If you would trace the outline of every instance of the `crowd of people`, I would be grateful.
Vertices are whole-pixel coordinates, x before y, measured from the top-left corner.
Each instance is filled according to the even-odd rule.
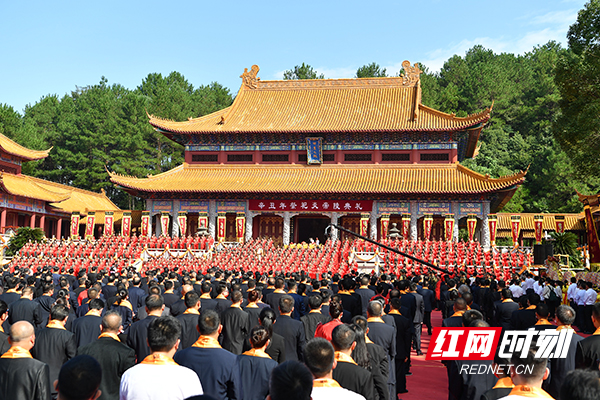
[[[176,265],[162,268],[118,268],[118,264],[105,268],[79,266],[77,271],[55,264],[22,267],[11,265],[1,267],[0,322],[0,399],[187,399],[202,398],[224,400],[301,400],[345,397],[358,400],[398,400],[407,392],[407,380],[413,379],[413,359],[422,355],[421,335],[433,335],[432,313],[441,312],[444,327],[501,327],[503,331],[536,329],[574,330],[567,359],[535,358],[536,342],[525,357],[518,352],[510,361],[497,356],[489,365],[502,366],[486,374],[469,374],[463,366],[470,361],[445,361],[449,390],[441,397],[452,399],[544,398],[583,399],[600,397],[600,381],[597,376],[600,357],[600,304],[593,284],[573,277],[569,283],[527,273],[496,276],[481,269],[477,276],[464,269],[448,274],[402,269],[398,275],[321,272],[314,276],[307,270],[283,272],[279,267],[257,272],[234,264],[228,268],[180,269]],[[531,366],[531,373],[525,374],[515,366]]]

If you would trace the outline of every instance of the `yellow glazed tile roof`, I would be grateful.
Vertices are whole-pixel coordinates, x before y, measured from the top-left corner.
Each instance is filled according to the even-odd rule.
[[[544,217],[542,226],[543,230],[550,231],[554,231],[556,228],[554,215],[565,216],[565,230],[585,230],[585,223],[583,219],[584,217],[583,213],[577,214],[572,213],[568,214],[561,214],[557,213],[551,214],[545,213],[541,214],[535,213],[523,213],[519,214],[503,213],[497,213],[498,219],[497,229],[511,231],[511,226],[510,215],[521,215],[521,220],[520,229],[526,231],[534,231],[534,215],[543,215]]]
[[[213,133],[296,132],[312,133],[323,132],[372,132],[395,131],[455,131],[478,127],[489,119],[491,108],[464,118],[438,111],[421,104],[421,91],[418,70],[409,76],[379,78],[260,81],[256,76],[259,67],[254,66],[251,72],[245,72],[242,76],[244,82],[231,106],[212,114],[179,122],[167,120],[150,115],[150,125],[166,133],[191,134]]]
[[[87,209],[116,210],[120,209],[103,193],[97,193],[56,183],[25,175],[18,175],[7,173],[0,174],[0,188],[8,194],[49,202],[56,209],[69,213],[76,211],[83,211]]]
[[[184,164],[164,173],[146,178],[136,178],[110,173],[112,182],[126,189],[144,192],[243,193],[287,193],[291,194],[306,193],[318,194],[337,193],[373,193],[384,194],[407,193],[433,193],[440,194],[463,193],[487,193],[511,188],[523,182],[526,172],[495,179],[477,173],[457,164],[415,165],[347,165],[325,164],[318,166],[296,165],[198,165]]]
[[[46,150],[42,151],[32,150],[22,146],[0,133],[0,148],[7,153],[21,158],[28,161],[42,159],[47,157],[51,149]]]

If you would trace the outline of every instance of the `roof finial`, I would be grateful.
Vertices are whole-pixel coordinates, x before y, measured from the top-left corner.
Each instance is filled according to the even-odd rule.
[[[402,61],[402,66],[405,72],[400,75],[403,79],[403,85],[408,86],[416,84],[420,79],[420,75],[423,71],[422,72],[416,62],[413,67],[408,60]]]
[[[243,79],[243,86],[247,87],[249,89],[256,89],[258,86],[258,81],[261,79],[257,77],[258,71],[259,73],[259,68],[257,65],[253,65],[250,71],[249,72],[247,68],[244,69],[244,73],[239,77]]]

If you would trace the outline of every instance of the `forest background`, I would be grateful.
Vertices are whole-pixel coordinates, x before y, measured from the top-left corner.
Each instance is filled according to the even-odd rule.
[[[569,114],[569,106],[578,113],[583,106],[577,102],[585,101],[569,94],[575,74],[573,69],[584,62],[590,43],[578,52],[575,42],[585,36],[585,32],[577,34],[572,27],[569,33],[569,49],[564,49],[555,41],[536,47],[524,55],[498,54],[481,46],[472,47],[464,56],[456,55],[447,60],[439,72],[431,72],[422,64],[422,104],[459,116],[478,112],[493,104],[492,117],[481,133],[479,154],[473,159],[464,160],[462,164],[478,172],[497,177],[528,169],[525,182],[502,212],[580,212],[582,208],[575,191],[587,194],[596,193],[600,188],[600,178],[597,172],[598,152],[593,163],[589,159],[598,143],[589,142],[590,137],[579,138],[578,142],[570,141],[572,129],[584,129],[580,116]],[[118,189],[110,182],[106,169],[121,174],[141,177],[166,171],[183,162],[183,147],[169,140],[149,126],[147,113],[178,121],[207,114],[229,106],[235,97],[232,91],[216,82],[195,87],[181,73],[173,72],[167,76],[155,73],[148,74],[136,88],[126,88],[119,84],[111,84],[103,76],[99,83],[81,87],[62,97],[50,94],[27,106],[22,115],[9,104],[0,104],[0,132],[32,150],[53,148],[46,160],[25,163],[22,173],[97,192],[104,188],[108,196],[122,209],[144,209],[144,202]],[[285,72],[284,79],[326,78],[308,65],[301,64]],[[387,71],[374,62],[357,69],[356,77],[399,75],[402,71]]]

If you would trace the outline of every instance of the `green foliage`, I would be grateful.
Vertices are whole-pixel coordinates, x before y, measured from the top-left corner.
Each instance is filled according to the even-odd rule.
[[[317,74],[319,73],[312,68],[309,64],[302,63],[302,65],[293,67],[293,69],[284,71],[283,79],[286,80],[314,79],[323,79],[325,78],[323,74]]]
[[[22,247],[29,242],[40,242],[44,240],[44,232],[39,228],[20,227],[22,228],[18,228],[16,234],[10,239],[8,248],[6,251],[6,256],[12,256],[17,254]]]
[[[356,74],[356,78],[381,77],[385,77],[387,76],[385,67],[382,70],[378,63],[373,62],[373,63],[362,66],[357,70]]]
[[[553,251],[555,255],[569,255],[569,263],[571,267],[576,268],[580,267],[581,263],[579,258],[580,256],[577,250],[578,243],[577,241],[577,237],[574,233],[570,232],[559,233],[557,232],[550,232],[550,235],[553,239]]]
[[[562,55],[557,64],[555,80],[561,95],[559,103],[560,109],[560,114],[554,126],[554,134],[556,139],[569,156],[574,166],[586,177],[597,178],[600,171],[600,118],[600,41],[600,0],[591,0],[579,13],[577,21],[570,28],[567,35],[570,51]]]

